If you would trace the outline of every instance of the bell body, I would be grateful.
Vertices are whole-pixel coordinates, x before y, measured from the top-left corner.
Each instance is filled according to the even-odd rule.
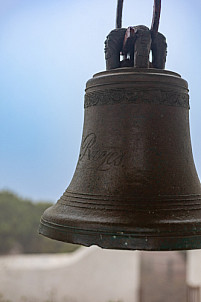
[[[57,204],[46,210],[41,219],[40,233],[54,239],[88,246],[97,245],[104,248],[146,250],[177,250],[201,248],[201,188],[194,164],[190,139],[189,122],[189,107],[188,84],[178,74],[162,70],[147,69],[122,68],[96,74],[87,84],[85,99],[85,114],[83,135],[78,163],[71,183]]]

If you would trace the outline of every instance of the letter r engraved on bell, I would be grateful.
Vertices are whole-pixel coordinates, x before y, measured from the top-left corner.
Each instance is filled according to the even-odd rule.
[[[123,1],[118,0],[117,28],[110,32],[105,42],[106,64],[106,71],[95,74],[87,83],[84,106],[85,110],[83,134],[78,163],[71,182],[64,194],[55,205],[45,211],[41,219],[39,232],[47,237],[66,242],[81,244],[86,246],[97,245],[103,248],[141,250],[181,250],[201,248],[201,186],[194,164],[191,145],[189,123],[189,106],[188,83],[178,74],[170,71],[164,70],[166,58],[167,46],[165,37],[158,32],[161,0],[155,0],[155,6],[151,30],[144,26],[133,26],[126,29],[121,28],[121,17]],[[149,54],[152,50],[152,62],[149,62]],[[124,60],[119,61],[122,55]]]
[[[85,169],[93,169],[97,171],[105,171],[109,170],[112,166],[116,167],[120,166],[122,162],[124,157],[124,153],[120,150],[111,147],[103,146],[102,148],[97,146],[96,141],[97,143],[97,137],[95,133],[91,133],[85,137],[81,146],[80,154],[78,163],[78,167],[79,169],[79,164],[84,161],[85,161]]]
[[[91,133],[89,134],[84,138],[82,143],[81,145],[81,149],[79,158],[80,162],[86,154],[89,160],[90,158],[91,148],[96,142],[96,137],[95,133]]]

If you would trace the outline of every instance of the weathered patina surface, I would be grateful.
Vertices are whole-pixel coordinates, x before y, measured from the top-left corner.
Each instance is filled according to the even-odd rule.
[[[77,167],[70,185],[56,205],[46,211],[42,217],[40,231],[44,235],[59,240],[86,245],[98,245],[104,248],[150,250],[173,250],[201,248],[201,192],[200,183],[194,165],[191,147],[189,128],[189,102],[187,82],[177,74],[171,72],[155,69],[147,69],[121,68],[97,74],[87,82],[85,101],[85,117],[83,135]]]
[[[95,245],[105,248],[117,249],[150,250],[162,251],[192,249],[201,248],[201,186],[195,167],[192,154],[189,126],[189,106],[188,83],[176,73],[164,70],[166,57],[166,44],[165,37],[158,32],[160,12],[160,1],[156,0],[151,30],[144,26],[131,27],[127,29],[121,28],[121,14],[123,6],[123,1],[119,0],[118,7],[117,28],[108,35],[105,46],[107,71],[98,73],[87,82],[85,98],[85,113],[83,135],[78,163],[71,183],[56,205],[45,211],[41,219],[40,233],[54,239],[88,246]],[[149,55],[151,49],[153,60],[149,63]],[[124,58],[120,62],[120,53]]]

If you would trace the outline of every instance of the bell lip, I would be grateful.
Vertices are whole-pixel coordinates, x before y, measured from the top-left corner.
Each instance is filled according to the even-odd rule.
[[[67,226],[63,226],[53,223],[48,222],[41,217],[39,228],[39,234],[52,239],[68,243],[83,245],[89,247],[93,245],[96,245],[104,249],[132,250],[151,251],[169,251],[188,250],[201,249],[201,233],[196,234],[195,232],[190,235],[170,236],[163,236],[162,234],[159,236],[153,236],[145,235],[141,236],[129,233],[121,232],[112,233],[108,233],[96,230],[90,230]]]
[[[112,70],[98,72],[93,75],[93,78],[97,78],[98,77],[103,76],[120,73],[120,74],[123,73],[146,74],[161,74],[165,75],[174,76],[178,78],[181,78],[181,75],[178,73],[169,70],[150,68],[138,68],[128,67],[124,67],[122,68],[110,69]]]

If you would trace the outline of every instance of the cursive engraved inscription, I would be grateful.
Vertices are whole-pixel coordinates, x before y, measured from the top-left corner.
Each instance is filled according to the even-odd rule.
[[[90,157],[91,149],[96,142],[96,135],[94,133],[90,133],[92,134],[87,135],[84,139],[82,143],[81,148],[79,159],[80,160],[82,160],[86,154],[87,156],[90,161]]]
[[[83,161],[87,162],[85,161],[93,162],[93,168],[94,168],[100,171],[106,171],[110,169],[112,167],[116,167],[120,166],[122,162],[124,157],[124,153],[121,151],[115,148],[106,148],[102,149],[98,147],[97,138],[96,134],[94,133],[89,133],[83,140],[81,145],[81,149],[79,158],[79,162]]]

